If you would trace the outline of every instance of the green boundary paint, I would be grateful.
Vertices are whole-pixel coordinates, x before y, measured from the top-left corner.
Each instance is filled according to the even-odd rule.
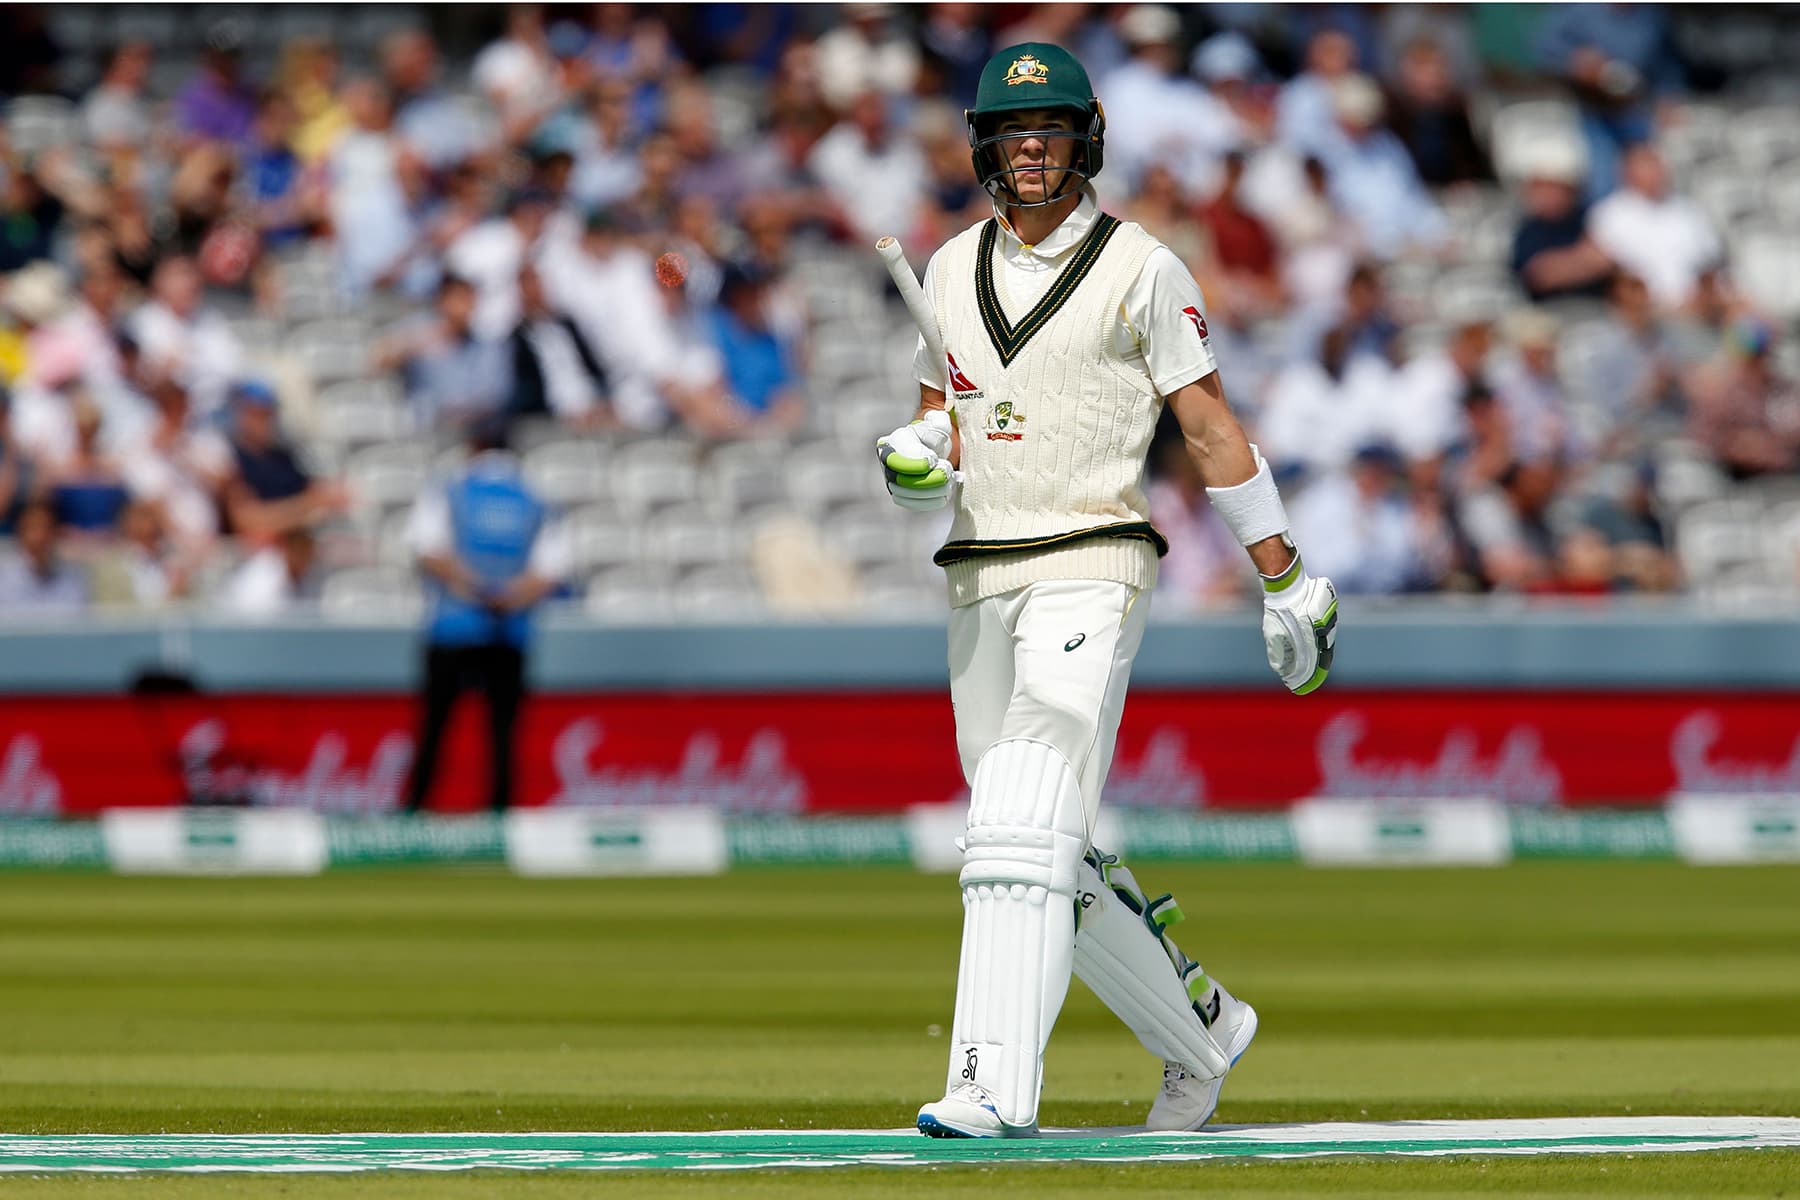
[[[242,1135],[134,1135],[0,1136],[0,1172],[331,1173],[388,1170],[704,1170],[867,1165],[1119,1163],[1325,1156],[1510,1155],[1696,1151],[1733,1148],[1800,1147],[1800,1118],[1596,1118],[1505,1121],[1456,1121],[1223,1127],[1194,1134],[1065,1131],[1026,1141],[928,1140],[911,1131],[751,1131],[618,1133]]]

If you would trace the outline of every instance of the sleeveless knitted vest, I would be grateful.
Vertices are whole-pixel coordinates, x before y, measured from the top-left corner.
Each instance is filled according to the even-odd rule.
[[[996,266],[998,226],[993,220],[967,230],[945,246],[934,301],[948,356],[949,401],[960,429],[962,482],[950,536],[933,560],[946,568],[952,606],[961,606],[1045,579],[1100,579],[1150,589],[1168,544],[1151,525],[1143,485],[1145,458],[1163,399],[1142,371],[1127,364],[1114,349],[1113,330],[1121,304],[1158,241],[1138,226],[1101,214],[1085,242],[1069,253],[1055,282],[1031,311],[1009,319],[1001,295],[1004,280]]]

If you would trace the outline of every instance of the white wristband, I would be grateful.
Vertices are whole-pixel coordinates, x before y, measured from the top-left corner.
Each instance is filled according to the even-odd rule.
[[[1247,547],[1272,536],[1287,533],[1289,521],[1269,467],[1254,442],[1249,447],[1257,467],[1256,473],[1249,479],[1237,485],[1219,488],[1208,487],[1206,491],[1213,506],[1240,544]]]

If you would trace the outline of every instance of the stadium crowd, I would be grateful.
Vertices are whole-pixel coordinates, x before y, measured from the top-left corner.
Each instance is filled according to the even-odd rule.
[[[843,5],[602,5],[459,10],[379,6],[262,17],[263,10],[12,8],[0,83],[9,105],[0,150],[0,538],[0,613],[199,602],[244,615],[279,613],[318,595],[332,570],[381,558],[379,473],[355,471],[355,448],[387,442],[449,446],[471,422],[509,412],[528,442],[690,442],[701,466],[735,443],[767,447],[760,470],[780,476],[786,446],[823,446],[874,478],[863,444],[893,421],[847,431],[832,409],[905,411],[906,322],[897,304],[862,313],[849,290],[877,296],[874,237],[899,234],[916,262],[991,207],[971,174],[960,109],[989,53],[1016,40],[1054,40],[1083,58],[1108,113],[1103,202],[1169,243],[1200,279],[1229,397],[1284,478],[1297,540],[1345,592],[1659,593],[1686,586],[1673,538],[1674,500],[1669,478],[1781,482],[1800,462],[1800,397],[1787,366],[1785,313],[1740,286],[1719,216],[1689,195],[1665,151],[1685,120],[1693,84],[1661,6]],[[1152,511],[1173,544],[1158,602],[1176,608],[1242,600],[1250,577],[1174,437],[1153,450]],[[812,514],[821,545],[786,549],[853,597],[858,556],[833,562],[829,510]],[[1508,125],[1530,100],[1555,120]]]

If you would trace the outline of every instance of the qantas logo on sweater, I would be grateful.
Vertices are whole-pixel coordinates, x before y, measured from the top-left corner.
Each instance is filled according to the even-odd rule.
[[[952,355],[946,352],[948,367],[948,379],[952,391],[958,399],[982,399],[981,389],[971,381],[958,365]]]
[[[1183,308],[1181,312],[1193,322],[1202,341],[1208,340],[1208,330],[1203,315],[1199,313],[1196,306],[1189,305]]]

